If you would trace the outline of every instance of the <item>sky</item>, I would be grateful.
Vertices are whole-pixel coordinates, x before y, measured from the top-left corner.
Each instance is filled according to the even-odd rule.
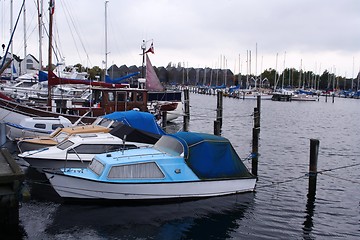
[[[198,68],[227,68],[237,73],[258,75],[266,69],[274,69],[281,73],[284,68],[294,68],[321,74],[326,70],[339,76],[355,79],[360,68],[360,0],[195,0],[110,0],[106,2],[102,0],[55,0],[54,23],[54,44],[58,47],[57,56],[61,56],[67,65],[81,64],[87,67],[99,66],[104,69],[107,55],[107,67],[113,65],[142,66],[141,45],[144,39],[147,44],[146,49],[153,43],[155,54],[148,54],[153,66],[165,66],[169,64]],[[13,53],[24,58],[24,24],[26,28],[26,51],[39,59],[39,44],[35,0],[25,2],[26,10],[26,24],[22,13],[13,39]],[[0,0],[1,44],[8,45],[10,34],[10,0]],[[47,34],[43,32],[42,57],[47,66],[48,39]],[[21,0],[15,0],[13,7],[13,25],[19,15]],[[44,27],[48,30],[48,0],[44,3]],[[59,61],[54,58],[53,63]]]

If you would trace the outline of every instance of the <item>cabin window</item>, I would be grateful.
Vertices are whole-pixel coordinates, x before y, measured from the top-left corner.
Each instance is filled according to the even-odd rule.
[[[62,150],[63,150],[75,144],[71,141],[69,140],[62,142],[57,145],[57,148],[61,149]]]
[[[42,129],[46,129],[46,124],[42,124],[38,123],[34,125],[35,128]]]
[[[93,159],[88,166],[89,169],[99,176],[100,176],[104,168],[104,165],[99,161],[95,159]]]
[[[108,177],[110,179],[161,179],[165,177],[163,173],[155,162],[151,162],[149,163],[130,164],[128,165],[113,166],[110,171]]]
[[[112,92],[108,92],[108,101],[113,102],[115,100],[114,93]]]
[[[127,100],[126,97],[126,93],[117,93],[117,101],[120,102],[125,102]]]
[[[136,101],[141,102],[143,101],[143,97],[142,93],[136,93]]]
[[[52,130],[54,130],[58,128],[61,128],[65,127],[61,124],[52,124]]]
[[[69,150],[68,153],[85,154],[97,154],[115,151],[121,150],[123,148],[123,144],[84,144],[77,146]],[[132,149],[137,148],[135,145],[125,144],[125,149]]]

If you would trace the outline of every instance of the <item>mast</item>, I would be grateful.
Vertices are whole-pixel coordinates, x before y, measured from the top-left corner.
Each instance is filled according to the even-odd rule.
[[[42,33],[43,15],[43,0],[37,0],[38,20],[38,31],[39,49],[39,63],[40,69],[38,70],[41,70],[43,65],[42,54]]]
[[[146,43],[144,39],[141,46],[142,52],[142,65],[141,74],[141,78],[145,78],[145,55]]]
[[[52,65],[52,43],[53,19],[54,7],[55,3],[54,1],[56,0],[50,0],[49,5],[49,37],[48,56],[48,105],[51,109],[51,87],[52,89],[50,82],[50,71],[52,71],[51,67]]]
[[[23,24],[24,30],[24,58],[26,57],[27,53],[27,43],[26,28],[26,8],[24,4],[23,14],[24,22],[23,20],[24,26]]]
[[[107,73],[107,57],[108,53],[107,38],[107,5],[109,1],[107,0],[105,0],[105,59],[104,80],[105,81]]]
[[[13,0],[11,0],[10,13],[10,36],[13,32]],[[11,74],[10,79],[12,82],[13,78],[13,63],[14,65],[13,60],[13,42],[12,39],[10,43],[11,49]],[[6,59],[6,56],[5,57]]]

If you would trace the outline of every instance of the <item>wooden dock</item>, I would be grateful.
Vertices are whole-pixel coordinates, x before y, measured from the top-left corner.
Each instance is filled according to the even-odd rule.
[[[0,227],[1,231],[11,231],[11,229],[17,229],[19,225],[19,193],[21,189],[21,185],[25,178],[25,174],[24,173],[9,152],[5,147],[0,150],[0,217]]]

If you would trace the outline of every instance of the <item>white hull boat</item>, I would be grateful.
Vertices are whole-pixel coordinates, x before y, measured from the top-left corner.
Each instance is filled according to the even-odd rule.
[[[31,167],[40,169],[44,168],[48,168],[79,167],[86,167],[95,155],[97,154],[120,150],[134,148],[149,146],[148,144],[133,142],[124,142],[123,140],[108,133],[90,133],[70,136],[68,139],[55,146],[39,149],[37,150],[24,152],[18,155],[22,159],[29,163]]]
[[[57,193],[66,200],[95,200],[99,201],[110,200],[122,201],[123,200],[140,201],[153,200],[188,199],[218,196],[255,191],[256,177],[251,174],[236,153],[229,141],[225,138],[208,134],[198,133],[180,132],[173,135],[164,135],[153,147],[128,150],[96,155],[87,168],[65,168],[58,170],[50,170],[44,169],[46,176]]]
[[[42,136],[46,136],[50,134],[58,128],[71,127],[72,123],[64,117],[60,116],[58,117],[26,117],[21,119],[17,124],[15,120],[11,120],[12,122],[5,121],[7,128],[7,137],[11,140],[17,140],[20,138],[32,138]]]

